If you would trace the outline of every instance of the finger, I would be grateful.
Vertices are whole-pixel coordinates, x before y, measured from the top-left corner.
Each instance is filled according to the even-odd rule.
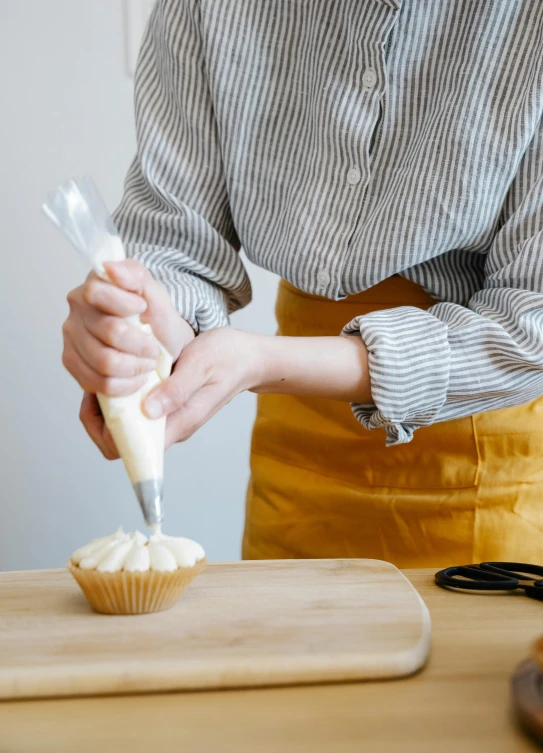
[[[76,308],[84,304],[83,294],[84,294],[85,285],[81,285],[68,292],[66,299],[71,309]],[[90,277],[86,279],[90,279]]]
[[[166,427],[165,444],[166,448],[177,442],[181,442],[188,439],[234,397],[235,393],[225,392],[220,385],[206,385],[196,392],[190,400],[181,408],[168,416]]]
[[[90,279],[84,284],[83,295],[84,302],[96,308],[105,313],[121,317],[126,317],[143,313],[147,308],[147,303],[143,297],[127,291],[123,290],[108,282],[103,281],[95,277]]]
[[[143,409],[149,418],[156,419],[162,416],[167,415],[179,409],[206,383],[207,377],[201,360],[193,357],[189,345],[181,354],[175,366],[171,376],[150,392],[143,404]]]
[[[176,361],[183,347],[194,339],[195,334],[190,324],[181,318],[173,305],[170,295],[163,284],[154,279],[150,272],[138,262],[134,260],[127,260],[123,262],[108,263],[106,266],[108,275],[114,282],[127,291],[141,295],[148,302],[148,308],[141,317],[141,321],[152,323],[154,334]]]
[[[112,459],[116,459],[120,457],[120,455],[118,451],[113,437],[104,420],[103,429],[103,438],[105,443],[110,449],[113,456]]]
[[[84,327],[78,327],[71,337],[71,345],[86,364],[100,375],[108,377],[125,378],[130,378],[149,373],[156,369],[156,360],[150,359],[143,359],[131,354],[121,352],[105,345]]]
[[[79,416],[88,434],[94,443],[95,443],[106,459],[113,460],[119,457],[118,452],[111,435],[105,424],[96,395],[88,393],[84,393]]]
[[[154,278],[146,267],[132,258],[122,262],[111,262],[106,264],[106,269],[108,276],[114,284],[126,291],[141,296],[148,302],[149,306],[163,308],[165,303],[171,307],[171,299],[165,287]]]
[[[62,360],[64,366],[86,392],[93,393],[101,393],[110,396],[124,396],[132,394],[142,387],[148,379],[147,375],[130,378],[124,378],[108,377],[100,374],[87,365],[71,345],[68,345],[64,350]]]
[[[123,318],[105,315],[100,312],[91,309],[85,320],[85,325],[88,331],[96,338],[105,344],[119,351],[137,356],[141,358],[158,359],[160,352],[156,340]]]
[[[133,259],[129,259],[119,262],[106,262],[105,267],[108,276],[115,285],[129,292],[135,293],[141,296],[145,295],[146,289],[153,287],[156,283],[153,277],[147,268],[137,261]]]

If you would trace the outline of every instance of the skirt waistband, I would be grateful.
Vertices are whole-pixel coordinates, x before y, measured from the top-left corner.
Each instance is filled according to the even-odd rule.
[[[281,280],[276,305],[276,315],[279,326],[278,334],[289,336],[328,336],[339,335],[344,327],[354,318],[374,311],[401,306],[412,306],[427,309],[436,303],[420,286],[397,275],[381,282],[367,290],[337,301],[301,291],[285,280]]]
[[[389,306],[408,305],[427,307],[435,304],[437,300],[432,297],[419,285],[397,274],[383,280],[366,290],[336,301],[322,296],[307,293],[297,288],[283,278],[279,284],[285,293],[292,294],[317,301],[330,303],[335,305],[340,304],[346,305],[360,303],[365,304]]]

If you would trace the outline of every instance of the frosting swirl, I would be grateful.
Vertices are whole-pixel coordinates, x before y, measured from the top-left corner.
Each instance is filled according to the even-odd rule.
[[[114,534],[94,540],[75,551],[71,558],[72,563],[84,570],[96,570],[102,572],[117,572],[121,570],[132,572],[144,572],[150,570],[165,572],[175,571],[180,567],[192,567],[206,556],[202,546],[191,539],[179,537],[171,537],[159,532],[152,535],[148,538],[138,531],[126,534],[121,527]]]

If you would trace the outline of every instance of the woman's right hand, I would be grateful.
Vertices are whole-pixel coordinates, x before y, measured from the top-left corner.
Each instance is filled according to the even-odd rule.
[[[130,395],[145,384],[149,373],[155,369],[159,348],[153,337],[144,333],[125,318],[138,313],[142,322],[150,323],[156,336],[176,361],[184,346],[194,338],[194,330],[177,312],[165,287],[154,279],[146,268],[134,260],[106,264],[111,283],[105,282],[91,272],[84,284],[69,293],[70,314],[63,326],[64,346],[62,361],[65,367],[89,396],[98,392],[112,396]],[[84,397],[81,410],[81,418],[88,433],[106,456],[110,456],[114,445],[110,442],[95,398]]]

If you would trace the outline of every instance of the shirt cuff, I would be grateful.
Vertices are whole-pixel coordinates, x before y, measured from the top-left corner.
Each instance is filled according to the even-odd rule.
[[[128,257],[135,259],[144,265],[150,272],[156,280],[164,284],[170,295],[173,303],[180,316],[186,320],[197,333],[212,329],[229,325],[229,304],[227,294],[220,286],[193,273],[174,268],[168,261],[167,254],[143,249],[127,242],[125,246]]]
[[[156,280],[163,283],[170,294],[175,307],[181,316],[192,326],[196,333],[202,332],[219,327],[229,326],[228,307],[225,293],[220,287],[208,281],[186,272],[177,272],[174,279],[171,273],[165,273],[161,270],[151,268],[150,272]]]
[[[353,403],[351,407],[356,418],[367,429],[385,428],[387,434],[386,446],[410,442],[416,428],[432,424],[446,400],[449,381],[450,361],[450,351],[447,325],[428,312],[414,307],[403,306],[374,312],[357,317],[344,327],[342,335],[360,335],[367,348],[373,405]]]

